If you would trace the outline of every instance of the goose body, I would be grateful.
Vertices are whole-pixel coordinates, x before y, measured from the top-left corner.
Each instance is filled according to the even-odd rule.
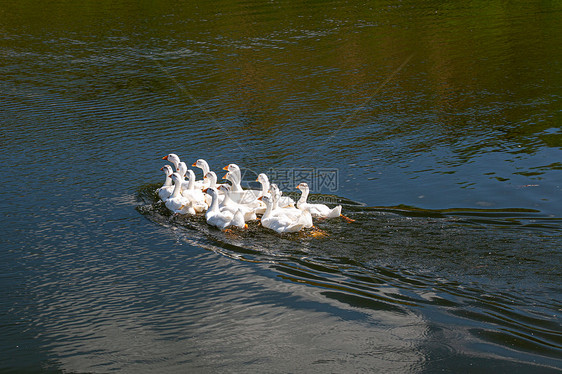
[[[284,214],[278,213],[273,215],[273,202],[269,196],[264,196],[260,198],[266,205],[266,210],[264,214],[261,219],[261,224],[265,227],[275,231],[278,233],[297,232],[304,228],[307,222],[305,216],[304,212],[296,218]]]
[[[174,213],[181,214],[194,214],[196,213],[192,205],[190,200],[181,195],[181,179],[184,179],[177,173],[173,173],[171,178],[174,183],[174,189],[171,196],[165,201],[165,204],[168,209]]]
[[[309,186],[305,183],[300,183],[297,187],[302,193],[300,198],[297,203],[297,207],[301,210],[308,210],[313,217],[322,218],[333,218],[341,216],[341,205],[331,208],[323,204],[313,204],[307,203],[307,199],[309,194]]]
[[[211,196],[212,200],[211,205],[207,211],[205,215],[207,223],[220,229],[223,230],[230,226],[234,226],[239,228],[243,228],[247,227],[245,223],[243,213],[239,210],[235,213],[225,210],[220,210],[218,202],[218,193],[216,189],[210,186],[206,191]]]
[[[285,215],[294,219],[298,219],[302,215],[303,215],[302,219],[305,223],[304,228],[313,228],[313,221],[311,213],[307,210],[302,210],[292,207],[279,207],[279,201],[282,193],[279,189],[276,184],[272,184],[270,189],[271,193],[272,207],[272,215]]]
[[[157,192],[159,196],[162,201],[165,201],[172,195],[174,188],[171,177],[173,171],[170,165],[165,165],[159,170],[164,171],[166,178],[164,183],[161,187],[157,189]]]

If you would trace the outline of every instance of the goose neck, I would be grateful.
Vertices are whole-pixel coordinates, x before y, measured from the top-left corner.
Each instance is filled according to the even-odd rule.
[[[304,204],[308,201],[307,200],[309,193],[309,189],[307,188],[302,188],[301,191],[301,196],[298,201],[298,205],[303,204]]]
[[[181,190],[181,181],[179,180],[176,181],[178,182],[174,182],[174,189],[171,196],[172,198],[176,198],[180,196]]]
[[[211,196],[211,204],[208,210],[209,211],[214,213],[219,211],[218,202],[218,196],[216,193],[212,193]]]
[[[262,183],[262,190],[260,195],[263,196],[267,194],[270,188],[270,185],[268,180],[264,180],[260,183]]]
[[[208,164],[205,160],[202,164],[203,175],[208,175],[206,174],[210,172],[210,169]]]

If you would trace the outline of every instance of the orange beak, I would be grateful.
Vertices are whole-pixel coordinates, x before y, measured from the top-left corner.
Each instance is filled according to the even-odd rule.
[[[229,174],[230,173],[226,173],[222,179],[227,179],[227,177]]]
[[[202,192],[207,193],[208,188],[204,188],[206,189],[202,190]]]
[[[228,164],[227,166],[223,167],[223,170],[230,170],[228,168]]]
[[[192,165],[192,167],[196,167],[197,166],[195,161]]]
[[[167,155],[162,158],[164,160],[168,160],[168,155]]]
[[[256,199],[262,201],[263,200],[263,196],[261,196]]]
[[[163,167],[159,170],[163,171],[164,169],[164,167]]]

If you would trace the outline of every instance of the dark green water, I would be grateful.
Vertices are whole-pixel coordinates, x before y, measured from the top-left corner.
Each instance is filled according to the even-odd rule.
[[[0,7],[1,176],[0,223],[0,370],[11,372],[319,372],[561,372],[562,363],[562,198],[562,6],[557,2],[350,2],[226,1],[186,4],[140,1],[4,1]],[[173,151],[189,164],[204,157],[216,172],[231,161],[242,166],[249,186],[257,173],[266,172],[287,191],[303,178],[316,177],[315,198],[340,203],[355,223],[333,220],[318,223],[329,237],[276,236],[253,225],[242,235],[228,235],[209,228],[201,219],[171,218],[163,212],[150,193],[163,179],[161,157]]]

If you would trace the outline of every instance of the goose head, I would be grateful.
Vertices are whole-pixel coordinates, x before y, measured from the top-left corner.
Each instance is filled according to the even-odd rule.
[[[270,182],[266,174],[264,173],[260,173],[257,178],[256,181],[262,183],[260,184],[264,185]]]
[[[205,179],[209,179],[210,183],[210,187],[215,187],[217,181],[217,177],[215,173],[216,172],[210,171],[204,176]]]
[[[208,173],[209,171],[209,167],[207,162],[203,159],[199,159],[191,165],[193,166],[191,167],[197,167],[203,170],[204,173]]]
[[[205,189],[204,188],[203,192],[206,193],[211,196],[211,198],[215,199],[218,194],[217,189],[213,187],[209,187]]]
[[[177,169],[180,162],[180,158],[175,154],[174,153],[170,153],[162,158],[163,159],[173,163],[176,168]]]
[[[231,186],[226,184],[221,184],[217,189],[224,192],[225,194],[229,194],[231,190]]]
[[[232,174],[238,177],[242,176],[241,175],[241,171],[238,165],[231,163],[223,168],[223,170],[226,170]]]
[[[164,171],[164,172],[167,177],[170,177],[173,172],[173,171],[170,165],[165,165],[159,170]]]
[[[272,200],[270,196],[264,195],[265,196],[261,196],[257,199],[265,203],[266,207],[270,207],[272,204]]]
[[[229,172],[228,172],[223,176],[222,180],[223,179],[227,180],[233,183],[236,183],[236,179],[234,175]]]

